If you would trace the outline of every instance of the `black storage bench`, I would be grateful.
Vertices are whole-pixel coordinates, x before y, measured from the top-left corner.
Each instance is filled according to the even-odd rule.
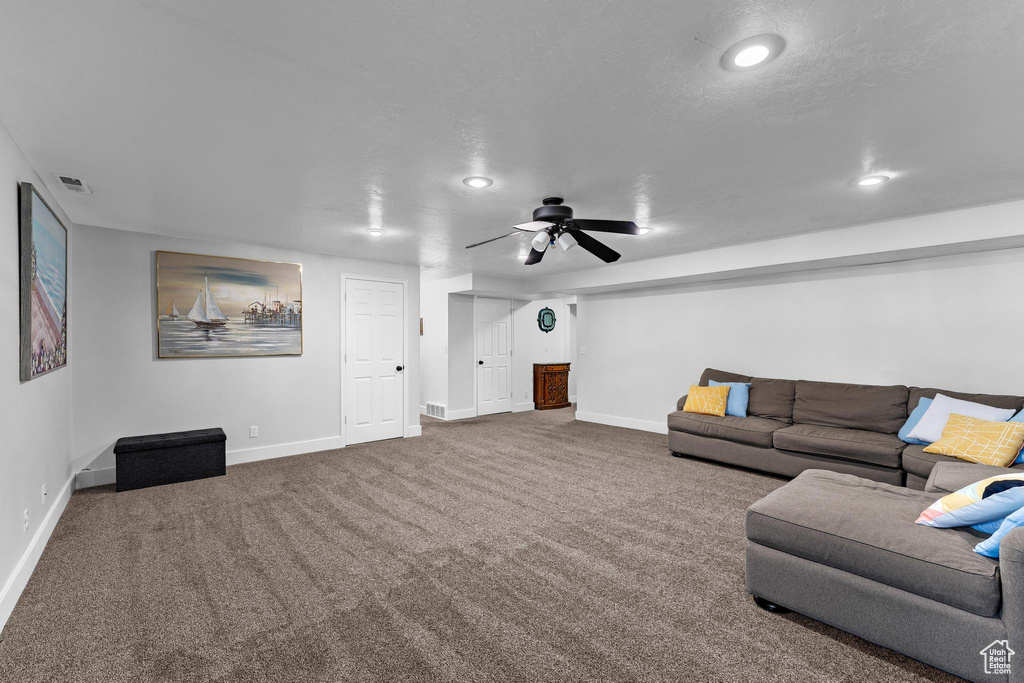
[[[122,438],[117,441],[114,448],[116,459],[116,492],[226,475],[226,435],[221,428],[198,430]]]

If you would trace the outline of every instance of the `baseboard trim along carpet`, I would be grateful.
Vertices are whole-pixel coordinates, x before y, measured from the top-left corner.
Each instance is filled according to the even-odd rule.
[[[668,431],[666,422],[658,422],[593,413],[585,412],[577,410],[576,415],[576,419],[580,421],[633,429],[662,434],[667,434]]]
[[[107,468],[89,469],[85,469],[77,473],[75,488],[76,490],[99,486],[110,485],[116,483],[116,467],[105,467]]]
[[[513,412],[517,413],[520,412],[524,412],[534,410],[534,403],[531,401],[527,402],[516,403],[513,408]]]
[[[0,592],[0,631],[2,631],[27,584],[57,523],[64,511],[73,491],[76,478],[73,473],[68,479],[53,503],[12,573],[8,578]]]
[[[327,437],[327,438],[273,445],[256,448],[227,451],[226,462],[227,466],[281,457],[286,457],[342,448],[344,448],[342,437]],[[76,490],[116,483],[116,467],[83,470],[77,473],[74,489]],[[422,437],[422,427],[419,425],[409,425],[407,438]]]
[[[454,410],[447,411],[445,420],[448,421],[471,418],[477,417],[477,410],[474,408],[470,409]]]

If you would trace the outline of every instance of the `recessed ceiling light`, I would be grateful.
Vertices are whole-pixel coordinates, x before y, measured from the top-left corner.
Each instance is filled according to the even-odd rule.
[[[381,228],[371,228],[366,230],[371,236],[378,237],[383,235],[386,231]]]
[[[639,227],[638,230],[637,234],[642,235],[644,235],[650,233],[653,229],[649,227]]]
[[[733,61],[736,66],[743,67],[748,67],[753,66],[762,62],[769,56],[770,52],[769,47],[762,45],[755,45],[746,48],[740,52],[734,57]]]
[[[782,37],[774,34],[764,34],[745,39],[737,43],[724,52],[720,63],[723,68],[733,71],[744,71],[764,64],[776,58],[784,50],[786,43]]]
[[[475,188],[483,188],[492,185],[493,181],[489,178],[478,176],[466,177],[463,181],[465,185]]]
[[[880,185],[890,180],[890,177],[885,175],[870,175],[862,178],[858,181],[858,185],[865,187],[868,187]]]

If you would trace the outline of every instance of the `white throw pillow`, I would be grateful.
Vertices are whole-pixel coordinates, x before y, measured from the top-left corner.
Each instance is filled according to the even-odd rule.
[[[1005,422],[1015,415],[1016,411],[1012,409],[1001,409],[977,403],[952,398],[938,393],[932,403],[913,430],[909,433],[908,437],[931,443],[938,441],[942,436],[942,432],[952,413],[994,422]]]

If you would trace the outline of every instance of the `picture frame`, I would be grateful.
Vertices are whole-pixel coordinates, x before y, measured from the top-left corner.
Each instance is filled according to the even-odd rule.
[[[304,341],[304,313],[302,295],[302,264],[264,260],[169,251],[156,251],[156,304],[157,356],[163,359],[281,356],[302,356]]]
[[[32,183],[19,183],[19,280],[20,352],[20,380],[25,382],[65,367],[68,359],[67,303],[68,299],[68,229]]]

